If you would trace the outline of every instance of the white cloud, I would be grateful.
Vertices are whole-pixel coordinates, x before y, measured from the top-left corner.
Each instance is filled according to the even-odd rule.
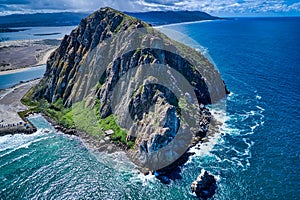
[[[278,0],[267,0],[269,1],[261,0],[187,0],[179,1],[173,0],[166,1],[162,0],[158,0],[152,1],[156,3],[150,3],[149,4],[150,0],[144,1],[146,0],[138,0],[139,4],[144,6],[146,9],[154,6],[159,2],[167,2],[166,7],[161,8],[166,8],[170,10],[199,10],[204,11],[215,14],[222,13],[237,13],[241,14],[246,13],[253,13],[276,12],[284,12],[295,11],[300,12],[300,2],[295,3],[290,5],[290,1]]]
[[[199,10],[211,13],[212,14],[228,13],[243,14],[251,13],[298,12],[300,15],[300,2],[295,2],[295,0],[269,0],[265,1],[261,0],[8,0],[0,0],[0,14],[15,12],[30,12],[53,12],[64,11],[91,12],[105,6],[109,6],[122,11],[134,11],[136,12],[154,10]]]

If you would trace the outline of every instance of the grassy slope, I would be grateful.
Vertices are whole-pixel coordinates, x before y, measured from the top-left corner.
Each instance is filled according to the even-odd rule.
[[[49,104],[46,100],[34,101],[31,98],[31,96],[33,91],[31,90],[21,99],[22,103],[28,106],[30,110],[18,113],[23,117],[29,112],[42,112],[53,119],[59,124],[67,128],[74,128],[83,131],[87,132],[90,136],[103,136],[105,135],[104,131],[112,129],[114,132],[110,137],[111,140],[115,142],[120,142],[126,145],[130,148],[134,148],[134,142],[126,140],[127,132],[123,129],[119,127],[115,119],[115,115],[111,115],[101,120],[99,111],[100,109],[100,104],[98,101],[93,108],[87,107],[85,105],[85,101],[78,102],[74,104],[71,108],[65,108],[61,99],[60,99],[54,103]]]

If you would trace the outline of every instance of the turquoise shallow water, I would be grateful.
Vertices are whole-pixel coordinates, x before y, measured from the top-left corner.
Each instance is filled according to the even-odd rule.
[[[215,174],[219,179],[217,193],[213,199],[223,200],[230,199],[299,199],[300,182],[299,165],[300,157],[299,114],[300,110],[299,101],[300,82],[298,77],[300,68],[300,22],[299,18],[282,18],[256,19],[221,21],[169,26],[163,31],[169,33],[175,30],[190,36],[194,40],[201,44],[219,68],[228,87],[234,93],[227,99],[226,121],[222,129],[223,136],[212,138],[182,169],[181,178],[166,186],[152,177],[140,175],[122,153],[109,155],[88,150],[78,138],[65,136],[59,133],[43,133],[42,129],[51,127],[39,116],[30,120],[39,128],[38,132],[32,135],[17,135],[0,137],[0,199],[64,199],[68,198],[89,199],[196,199],[190,192],[190,184],[198,175],[203,168]],[[186,40],[189,45],[199,48],[195,43],[190,43]]]

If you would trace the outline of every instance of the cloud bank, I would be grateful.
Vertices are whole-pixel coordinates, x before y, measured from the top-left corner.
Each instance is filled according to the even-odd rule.
[[[298,14],[300,15],[300,1],[296,0],[269,0],[265,1],[261,0],[0,0],[0,15],[5,15],[15,13],[25,13],[48,12],[60,12],[64,11],[77,12],[91,12],[100,8],[101,7],[109,6],[122,11],[138,12],[154,10],[198,10],[207,12],[212,14],[231,15],[237,15],[261,13]]]

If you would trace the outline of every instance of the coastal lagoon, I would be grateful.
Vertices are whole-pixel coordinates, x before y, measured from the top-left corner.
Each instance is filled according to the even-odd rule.
[[[43,77],[44,74],[46,70],[46,65],[40,65],[38,66],[16,70],[8,72],[1,72],[0,75],[0,89],[6,89],[13,86],[18,84],[21,82],[23,82]]]
[[[29,40],[48,39],[61,39],[63,38],[65,34],[69,34],[76,26],[61,26],[57,27],[29,27],[11,28],[9,29],[22,30],[18,32],[8,32],[0,33],[0,42],[6,41],[17,40]]]
[[[221,129],[222,134],[210,139],[210,142],[203,144],[200,149],[181,169],[181,177],[167,185],[163,184],[151,175],[145,176],[138,173],[133,164],[128,161],[123,153],[117,153],[109,155],[88,149],[79,138],[67,136],[55,131],[41,116],[36,116],[29,119],[39,129],[36,133],[29,135],[16,134],[0,137],[0,197],[7,199],[21,198],[26,199],[48,198],[59,199],[71,198],[110,199],[197,199],[190,191],[190,185],[203,169],[211,172],[219,178],[217,192],[213,199],[219,200],[236,199],[299,199],[300,177],[299,169],[300,153],[299,103],[300,97],[299,91],[300,57],[300,18],[240,18],[235,20],[224,20],[199,23],[173,25],[160,29],[168,34],[177,31],[192,38],[196,43],[185,42],[193,46],[199,43],[215,62],[232,94],[227,99],[227,107],[225,121]],[[213,109],[213,114],[217,117],[223,114]],[[173,39],[179,39],[173,34]]]

